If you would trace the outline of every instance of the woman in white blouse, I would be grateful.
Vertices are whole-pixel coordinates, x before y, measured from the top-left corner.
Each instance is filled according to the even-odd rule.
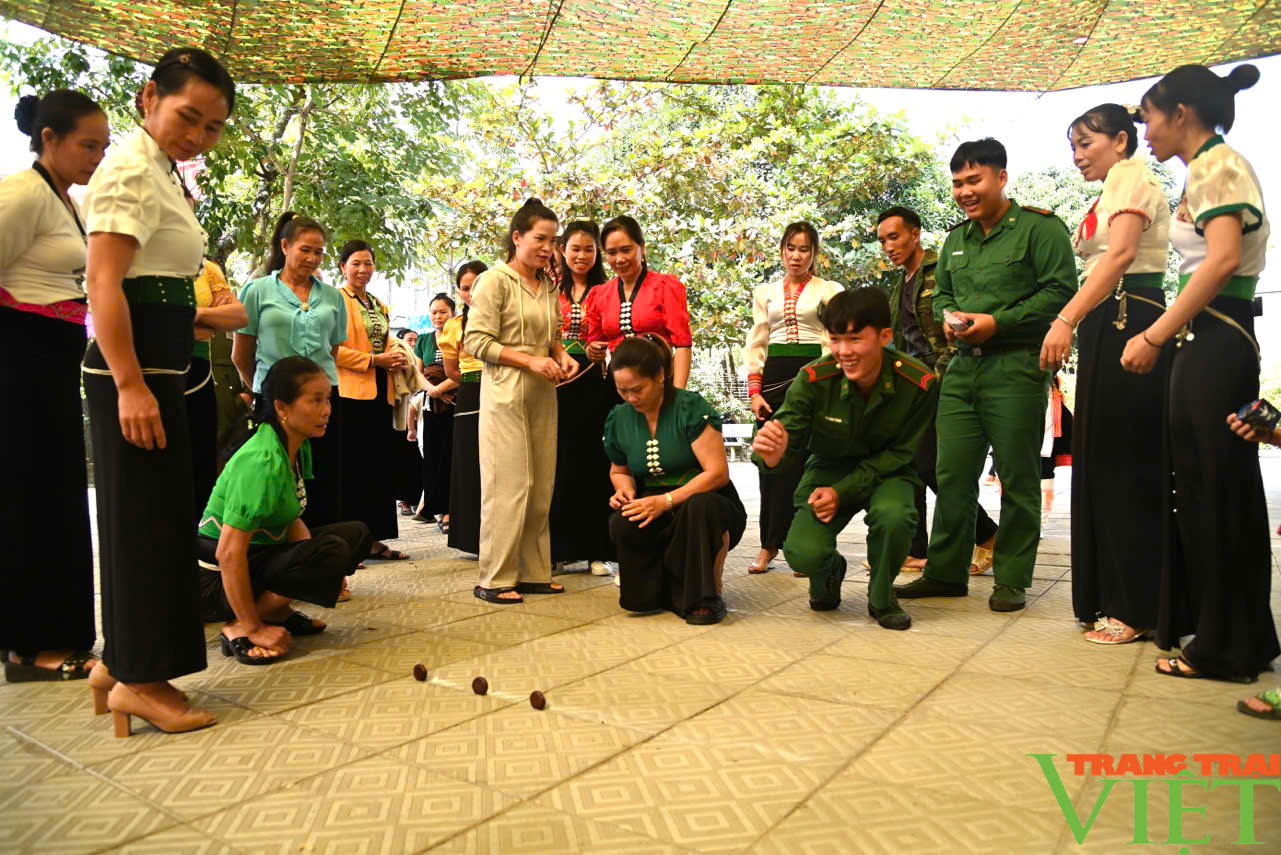
[[[1250,163],[1222,139],[1235,123],[1235,94],[1258,81],[1258,69],[1240,64],[1225,78],[1198,64],[1173,69],[1146,93],[1141,103],[1146,139],[1158,161],[1177,157],[1189,167],[1184,192],[1171,225],[1171,242],[1182,257],[1178,296],[1156,320],[1129,340],[1122,356],[1123,367],[1140,374],[1152,370],[1164,343],[1177,339],[1168,388],[1167,454],[1163,471],[1170,473],[1166,546],[1157,627],[1157,645],[1164,650],[1180,646],[1181,656],[1158,658],[1155,668],[1159,674],[1180,678],[1197,677],[1253,682],[1281,651],[1269,603],[1272,569],[1268,518],[1256,444],[1244,441],[1224,427],[1226,415],[1257,399],[1259,391],[1259,350],[1254,334],[1254,293],[1264,265],[1270,228],[1259,182]]]
[[[96,711],[112,710],[117,736],[129,736],[130,716],[136,714],[166,732],[183,732],[213,725],[213,715],[194,707],[167,681],[206,668],[193,532],[192,464],[184,398],[185,375],[201,313],[195,308],[194,281],[202,266],[207,239],[185,198],[176,164],[200,156],[216,144],[234,107],[235,85],[220,63],[202,50],[181,47],[162,56],[140,97],[145,116],[141,130],[113,149],[90,182],[84,203],[88,241],[87,290],[98,336],[84,355],[84,385],[91,418],[99,519],[104,661],[91,675]],[[247,633],[255,645],[276,647],[285,629],[268,625]]]
[[[106,116],[93,100],[79,92],[59,89],[42,97],[22,97],[14,114],[19,130],[31,137],[31,150],[38,156],[32,167],[0,180],[0,343],[6,368],[0,373],[0,398],[16,409],[0,422],[0,540],[14,550],[24,545],[58,556],[39,571],[6,573],[6,593],[0,606],[0,649],[7,650],[5,671],[7,682],[84,679],[95,662],[89,651],[95,642],[93,565],[78,367],[85,348],[85,303],[81,285],[85,263],[85,239],[78,207],[68,194],[70,186],[87,184],[110,142]]]
[[[831,298],[845,289],[841,285],[813,275],[819,244],[817,229],[807,221],[787,225],[780,244],[783,279],[757,287],[753,300],[753,324],[746,346],[749,392],[758,430],[782,404],[793,379],[805,364],[818,357],[827,343],[827,334],[820,320],[822,309]],[[793,496],[805,464],[802,459],[790,471],[760,474],[760,525],[761,547],[756,560],[747,570],[751,573],[765,573],[783,545],[794,514]]]
[[[1101,104],[1074,120],[1068,131],[1074,162],[1086,181],[1103,181],[1102,191],[1074,233],[1075,251],[1084,261],[1084,282],[1053,323],[1042,344],[1041,366],[1055,372],[1066,359],[1075,329],[1078,336],[1078,367],[1072,453],[1073,459],[1071,532],[1073,609],[1080,623],[1094,628],[1084,634],[1085,640],[1100,644],[1123,644],[1141,640],[1155,625],[1160,586],[1159,546],[1163,526],[1161,456],[1163,371],[1158,376],[1132,374],[1121,368],[1120,357],[1130,336],[1158,319],[1166,304],[1162,284],[1169,251],[1170,212],[1161,184],[1141,157],[1134,156],[1139,142],[1131,110],[1116,104]]]

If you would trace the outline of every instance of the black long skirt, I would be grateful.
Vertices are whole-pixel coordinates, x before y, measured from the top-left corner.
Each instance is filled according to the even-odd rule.
[[[309,439],[312,456],[313,478],[306,481],[308,504],[301,518],[310,530],[342,521],[342,499],[344,486],[343,473],[344,411],[336,384],[330,388],[331,413],[325,434],[318,438]]]
[[[1164,432],[1163,394],[1168,380],[1173,346],[1166,347],[1154,372],[1143,376],[1125,371],[1119,362],[1127,341],[1157,319],[1163,310],[1137,300],[1127,300],[1127,327],[1116,329],[1118,306],[1115,300],[1107,299],[1084,317],[1078,327],[1078,367],[1075,415],[1072,428],[1071,547],[1073,610],[1079,622],[1092,623],[1101,616],[1112,617],[1140,630],[1155,628],[1161,575],[1156,546],[1162,539],[1162,439]],[[1165,304],[1160,288],[1127,288],[1128,293]]]
[[[422,460],[417,441],[408,441],[406,431],[393,429],[392,462],[391,463],[396,499],[412,509],[416,508],[423,492],[423,469]]]
[[[453,438],[449,506],[450,518],[448,544],[451,548],[478,555],[480,542],[481,488],[479,449],[479,415],[481,387],[480,382],[464,382],[458,387],[453,425]]]
[[[614,489],[609,478],[610,463],[603,450],[603,432],[605,420],[612,408],[622,402],[613,383],[601,370],[601,363],[594,363],[584,355],[575,354],[580,367],[575,379],[557,389],[558,406],[557,455],[556,479],[549,516],[552,561],[565,562],[584,560],[615,561],[615,547],[609,535],[609,520],[613,511],[608,505]]]
[[[53,649],[89,650],[95,642],[93,558],[87,492],[84,421],[80,391],[80,362],[85,350],[85,328],[81,324],[0,307],[0,355],[6,367],[0,374],[0,397],[10,409],[0,423],[0,531],[6,546],[3,557],[5,596],[0,597],[0,647],[26,655]],[[38,553],[56,556],[56,560],[41,560],[38,572],[22,557]]]
[[[140,366],[173,373],[144,374],[145,383],[157,400],[167,442],[165,448],[143,449],[126,442],[120,429],[117,392],[112,376],[85,372],[83,380],[90,413],[95,469],[105,663],[115,678],[128,683],[164,681],[205,669],[206,663],[193,527],[193,477],[185,395],[185,371],[192,353],[194,308],[145,303],[129,305],[134,343]],[[89,369],[108,369],[95,340],[87,348],[84,365]]]
[[[618,548],[620,579],[620,606],[630,611],[667,610],[684,617],[716,595],[714,564],[725,534],[729,535],[730,551],[738,544],[746,527],[747,513],[731,481],[719,491],[696,493],[670,512],[663,514],[643,528],[625,518],[619,510],[610,517],[610,533]],[[671,487],[653,487],[638,490],[640,497],[670,492]]]
[[[421,433],[422,437],[421,463],[422,467],[423,503],[422,515],[432,517],[450,513],[451,478],[454,432],[455,407],[451,407],[437,414],[427,410],[423,413]]]
[[[387,371],[375,367],[376,395],[369,400],[339,397],[339,405],[342,410],[343,434],[341,448],[341,468],[342,474],[341,515],[345,521],[355,520],[365,523],[377,541],[398,537],[398,523],[396,507],[397,478],[391,464],[395,458],[393,443],[409,444],[392,428],[392,409],[387,400]]]
[[[192,357],[186,380],[186,402],[189,436],[192,452],[193,474],[193,503],[195,519],[198,523],[212,491],[217,475],[217,454],[218,408],[216,390],[211,377],[209,360],[199,357]]]
[[[1260,369],[1252,346],[1238,330],[1202,311],[1190,324],[1195,337],[1174,352],[1170,375],[1168,409],[1170,491],[1167,495],[1167,549],[1163,568],[1158,625],[1158,645],[1165,650],[1179,645],[1180,636],[1195,635],[1181,653],[1198,672],[1223,677],[1253,677],[1281,653],[1270,609],[1271,563],[1269,524],[1258,457],[1258,445],[1238,438],[1225,424],[1227,414],[1258,398]],[[1253,334],[1252,302],[1222,295],[1210,304]]]
[[[792,497],[799,484],[808,455],[804,455],[788,470],[768,473],[758,472],[760,503],[760,528],[761,548],[781,550],[796,510]],[[812,360],[808,357],[772,356],[765,361],[762,376],[762,395],[773,411],[767,419],[757,421],[757,430],[782,407],[789,387],[801,369]]]

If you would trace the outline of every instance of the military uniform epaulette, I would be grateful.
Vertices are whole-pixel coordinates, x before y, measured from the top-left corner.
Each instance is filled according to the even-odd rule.
[[[931,385],[937,377],[922,363],[909,357],[899,355],[894,357],[893,368],[894,372],[920,388],[928,391]]]
[[[1052,210],[1042,208],[1027,206],[1022,206],[1023,210],[1024,210],[1039,214],[1044,216],[1051,217],[1055,216],[1055,212]]]
[[[807,373],[809,382],[812,383],[839,375],[843,373],[839,367],[835,359],[830,360],[826,360],[805,366],[803,370]]]
[[[969,218],[965,218],[950,226],[946,229],[949,231],[953,230],[970,222]]]

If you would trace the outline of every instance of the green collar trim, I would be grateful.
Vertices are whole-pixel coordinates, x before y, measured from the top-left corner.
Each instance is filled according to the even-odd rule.
[[[1208,139],[1197,151],[1194,155],[1194,159],[1209,150],[1218,145],[1226,143],[1221,135],[1215,134]]]

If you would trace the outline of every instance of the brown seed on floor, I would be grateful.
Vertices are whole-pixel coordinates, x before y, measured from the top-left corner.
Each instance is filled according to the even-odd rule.
[[[418,663],[413,668],[413,675],[416,680],[420,682],[426,681],[428,674],[427,668],[422,663]]]
[[[546,706],[546,700],[545,696],[541,691],[535,690],[530,694],[530,702],[532,707],[537,710],[543,710]]]
[[[478,676],[472,682],[472,689],[475,694],[482,695],[487,694],[488,688],[488,682],[484,677]]]

